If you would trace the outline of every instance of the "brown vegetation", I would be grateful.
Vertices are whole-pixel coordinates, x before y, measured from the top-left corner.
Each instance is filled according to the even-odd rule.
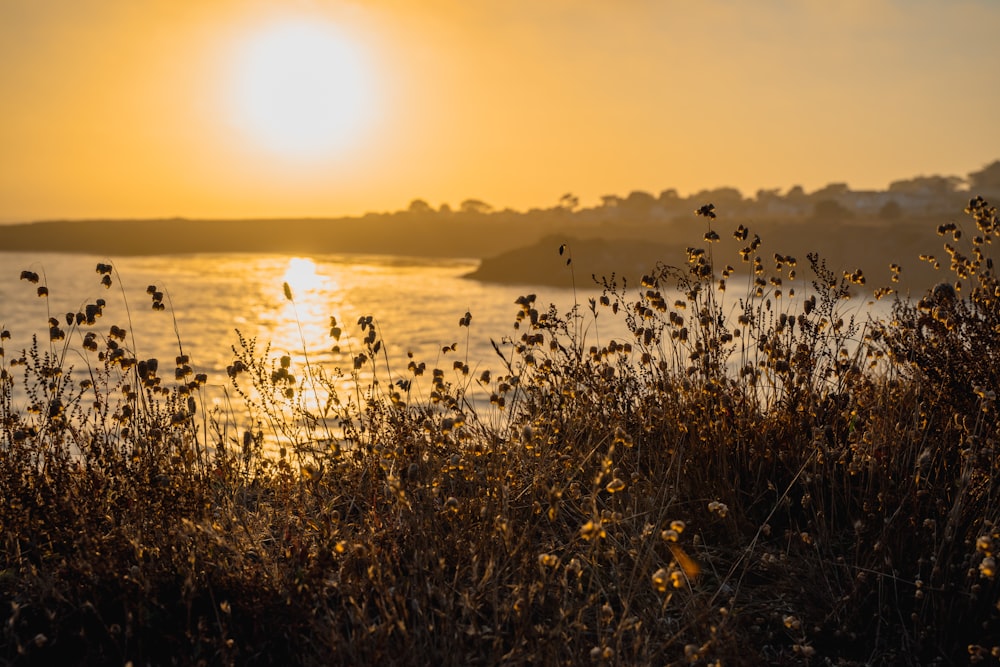
[[[174,364],[132,358],[125,328],[98,329],[104,301],[50,322],[49,339],[14,351],[7,330],[0,396],[0,607],[5,611],[0,658],[11,663],[432,664],[907,664],[992,659],[1000,652],[996,552],[1000,543],[997,470],[1000,289],[988,250],[998,227],[997,211],[978,199],[969,203],[972,224],[940,227],[949,238],[951,281],[917,303],[899,300],[889,321],[857,321],[840,313],[842,298],[866,278],[863,271],[834,272],[818,257],[774,253],[742,224],[726,234],[739,248],[726,266],[713,206],[703,206],[703,243],[689,249],[682,267],[660,266],[643,276],[638,293],[607,280],[603,296],[569,315],[541,308],[532,294],[517,300],[518,339],[497,342],[500,371],[473,377],[463,362],[435,370],[413,360],[409,380],[386,383],[375,319],[361,318],[353,344],[355,393],[338,395],[335,372],[272,355],[241,338],[229,370],[233,387],[248,400],[244,429],[230,427],[233,415],[203,412],[200,378],[181,349]],[[579,332],[585,318],[625,317],[632,337],[590,346]],[[735,312],[720,307],[720,290],[741,295]],[[15,383],[23,390],[25,407],[14,401]],[[98,267],[111,284],[112,266]],[[345,334],[331,321],[331,337]]]

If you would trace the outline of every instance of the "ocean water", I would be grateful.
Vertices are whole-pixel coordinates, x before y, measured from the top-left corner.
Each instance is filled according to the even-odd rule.
[[[473,375],[503,367],[490,342],[521,335],[514,328],[519,296],[535,293],[539,311],[551,304],[563,313],[601,292],[590,284],[575,291],[541,286],[514,286],[485,284],[462,278],[477,266],[477,260],[432,260],[406,257],[345,255],[308,257],[214,254],[110,259],[89,255],[0,253],[0,326],[12,335],[4,344],[9,357],[29,345],[36,334],[43,347],[61,355],[68,341],[67,365],[83,367],[88,363],[79,346],[84,334],[92,329],[105,336],[112,325],[128,330],[126,344],[137,359],[157,358],[161,363],[161,377],[180,353],[190,356],[193,371],[209,375],[209,388],[228,385],[226,367],[233,363],[238,330],[246,339],[256,339],[258,351],[269,345],[273,356],[289,355],[300,366],[306,359],[329,370],[353,368],[353,355],[363,350],[359,317],[372,316],[384,349],[380,367],[392,380],[411,377],[406,365],[412,360],[428,368],[451,368],[456,359],[468,364]],[[580,329],[588,344],[607,343],[609,335],[627,336],[623,323],[589,316]],[[65,314],[78,312],[101,297],[107,303],[96,327],[77,329],[65,326]],[[67,333],[67,341],[48,342],[48,318],[56,318]],[[113,264],[111,288],[103,286],[97,263]],[[163,292],[164,311],[154,311],[148,286]],[[39,274],[38,286],[18,278],[25,269]],[[343,331],[339,341],[330,337],[331,316]],[[47,298],[36,296],[39,284],[48,288]],[[469,327],[458,325],[467,312],[472,315]],[[292,300],[285,298],[284,283],[291,289]]]
[[[42,349],[65,356],[63,367],[82,369],[95,361],[79,346],[87,330],[106,336],[112,325],[128,330],[125,344],[137,359],[160,359],[160,375],[170,379],[175,356],[186,354],[195,373],[208,374],[204,402],[226,407],[232,399],[226,368],[233,363],[238,330],[246,339],[256,339],[258,352],[269,346],[272,359],[288,354],[298,375],[306,361],[334,375],[351,373],[354,355],[364,350],[358,318],[372,316],[382,343],[378,371],[382,383],[414,378],[407,368],[409,361],[426,364],[427,372],[438,367],[454,376],[453,363],[460,360],[471,368],[465,383],[473,391],[481,371],[501,372],[504,366],[491,344],[522,335],[514,326],[520,296],[537,294],[536,307],[541,312],[551,304],[563,315],[579,303],[578,335],[586,345],[605,345],[612,339],[633,342],[622,317],[600,308],[597,319],[589,312],[588,299],[600,297],[601,290],[590,282],[573,290],[542,286],[485,284],[462,278],[477,266],[477,260],[436,260],[390,256],[345,255],[302,257],[255,254],[211,254],[109,259],[84,255],[0,252],[0,328],[9,332],[5,365],[37,335]],[[65,314],[78,312],[101,297],[108,303],[94,328],[65,327]],[[863,319],[872,308],[865,299],[851,299],[842,310]],[[56,318],[67,333],[67,341],[48,342],[48,318]],[[37,273],[49,296],[39,298],[36,285],[18,278],[25,270]],[[97,263],[112,263],[111,287],[102,285]],[[155,312],[147,287],[162,291],[165,310]],[[790,312],[801,312],[801,293],[781,305]],[[331,316],[343,331],[339,341],[330,337]],[[725,294],[729,313],[738,305],[733,288]],[[458,325],[467,312],[472,315],[469,327]],[[349,377],[340,389],[353,391]],[[885,304],[875,307],[876,315],[889,309]],[[288,284],[293,299],[286,298],[284,284]],[[15,399],[26,400],[15,386]],[[680,295],[666,294],[668,304]]]

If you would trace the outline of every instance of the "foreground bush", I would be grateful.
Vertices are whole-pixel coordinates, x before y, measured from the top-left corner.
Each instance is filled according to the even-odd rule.
[[[6,354],[0,389],[1,595],[6,617],[0,651],[10,663],[403,664],[896,664],[995,659],[1000,652],[995,553],[1000,546],[997,473],[998,283],[987,250],[998,223],[995,209],[975,199],[968,208],[975,230],[948,226],[952,278],[915,304],[898,299],[888,321],[860,321],[842,314],[844,299],[866,279],[860,272],[834,273],[815,255],[806,263],[770,251],[742,225],[733,233],[746,244],[734,268],[714,259],[715,211],[704,206],[706,248],[690,250],[686,267],[656,267],[636,292],[608,278],[603,297],[568,315],[539,308],[532,294],[517,300],[518,339],[496,342],[499,371],[474,377],[462,361],[440,370],[412,361],[406,377],[386,374],[375,319],[361,318],[358,335],[345,338],[352,367],[345,374],[281,356],[240,337],[229,373],[246,415],[203,414],[203,384],[181,348],[173,366],[131,356],[127,328],[98,328],[103,300],[49,324],[49,340]],[[587,341],[583,327],[625,317],[632,340]],[[110,286],[113,267],[99,265],[102,280]],[[151,286],[152,307],[162,309],[162,296]],[[45,297],[38,275],[22,274]],[[331,337],[345,335],[333,320]]]

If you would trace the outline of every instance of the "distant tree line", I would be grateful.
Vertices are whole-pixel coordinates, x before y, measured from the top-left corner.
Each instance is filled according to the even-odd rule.
[[[761,217],[769,219],[812,218],[818,220],[831,220],[863,216],[894,220],[906,215],[924,215],[954,212],[971,194],[995,199],[1000,197],[1000,159],[964,177],[931,175],[893,181],[886,190],[852,190],[846,182],[831,183],[811,193],[796,185],[783,192],[778,188],[758,190],[755,195],[746,197],[735,187],[704,189],[684,198],[673,188],[663,190],[657,195],[641,190],[632,191],[627,196],[605,195],[595,207],[581,208],[579,198],[572,193],[563,194],[550,209],[530,209],[527,214],[559,214],[562,218],[590,222],[642,220],[647,221],[668,220],[689,215],[692,208],[709,201],[732,217]],[[500,213],[509,215],[518,213],[509,209],[498,211],[484,201],[469,198],[461,202],[456,210],[446,203],[436,208],[423,199],[414,199],[403,213],[415,216],[473,216]]]

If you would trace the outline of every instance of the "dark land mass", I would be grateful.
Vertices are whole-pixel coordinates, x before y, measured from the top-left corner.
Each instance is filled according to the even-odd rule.
[[[310,219],[193,220],[189,219],[52,221],[0,226],[0,249],[12,251],[40,251],[132,256],[196,253],[270,253],[283,254],[368,253],[450,257],[469,256],[483,246],[475,240],[483,231],[457,221],[407,220],[396,214],[373,214],[368,216],[348,218]]]
[[[866,278],[866,286],[872,289],[891,285],[891,263],[903,267],[897,283],[892,285],[902,292],[920,293],[946,278],[948,259],[936,230],[945,219],[937,217],[922,217],[889,225],[873,221],[856,221],[827,224],[818,229],[815,221],[785,222],[714,222],[711,228],[722,237],[712,247],[717,268],[733,265],[736,275],[747,274],[748,265],[742,264],[740,252],[757,234],[763,239],[758,251],[766,268],[772,268],[775,254],[793,258],[797,261],[799,278],[811,279],[814,274],[809,270],[807,256],[814,252],[826,266],[836,272],[861,270]],[[659,264],[681,267],[686,264],[688,248],[708,248],[704,238],[709,228],[704,221],[693,220],[686,226],[643,237],[624,237],[548,236],[529,246],[513,249],[485,259],[468,277],[486,282],[540,284],[564,287],[581,286],[612,275],[633,285]],[[739,223],[751,228],[748,241],[739,241],[732,236]],[[942,265],[936,270],[932,261],[919,259],[921,255],[933,255]],[[561,257],[558,248],[567,244]],[[946,220],[957,221],[957,215]],[[571,259],[572,271],[566,262]]]
[[[747,199],[735,188],[718,188],[683,197],[668,189],[656,196],[636,190],[625,197],[605,196],[599,206],[581,209],[571,193],[562,197],[556,207],[526,211],[498,210],[479,200],[465,200],[456,211],[444,206],[436,210],[421,200],[414,200],[406,210],[342,218],[211,220],[190,219],[54,221],[0,225],[0,251],[87,253],[106,257],[200,253],[265,253],[311,255],[353,253],[438,258],[480,258],[481,266],[467,277],[490,282],[584,287],[594,277],[616,275],[633,283],[657,264],[684,265],[687,247],[705,247],[709,230],[720,236],[712,248],[717,268],[732,264],[740,273],[740,249],[748,243],[732,237],[741,224],[764,241],[757,252],[766,263],[776,253],[798,259],[800,276],[810,278],[805,256],[816,252],[835,272],[862,270],[871,289],[889,284],[891,262],[902,266],[900,291],[921,292],[944,278],[949,260],[936,229],[950,222],[971,235],[975,225],[962,213],[972,193],[1000,201],[1000,160],[967,177],[922,176],[892,183],[887,191],[851,191],[846,184],[831,184],[809,195],[796,185],[784,194],[766,189]],[[717,220],[696,216],[695,210],[708,203],[716,205]],[[920,255],[935,255],[942,265],[938,271]],[[968,239],[953,241],[960,253]]]
[[[0,226],[0,251],[85,253],[108,257],[200,253],[266,253],[312,255],[354,253],[450,258],[482,258],[481,266],[467,277],[485,282],[583,287],[611,273],[634,284],[659,263],[678,266],[685,264],[687,247],[705,247],[709,221],[692,213],[665,221],[636,218],[574,222],[571,215],[549,211],[414,216],[402,213],[335,219],[264,220],[213,220],[55,221]],[[747,244],[733,239],[733,233],[741,223],[763,239],[759,253],[766,261],[776,253],[796,257],[805,276],[806,253],[817,252],[833,270],[863,270],[873,288],[889,283],[891,261],[903,266],[900,288],[921,291],[942,279],[929,262],[918,259],[922,253],[947,261],[936,226],[948,222],[963,222],[960,206],[953,213],[915,216],[889,221],[876,218],[759,220],[728,217],[723,209],[711,226],[722,238],[712,246],[718,266],[733,265],[739,270],[739,250]]]

